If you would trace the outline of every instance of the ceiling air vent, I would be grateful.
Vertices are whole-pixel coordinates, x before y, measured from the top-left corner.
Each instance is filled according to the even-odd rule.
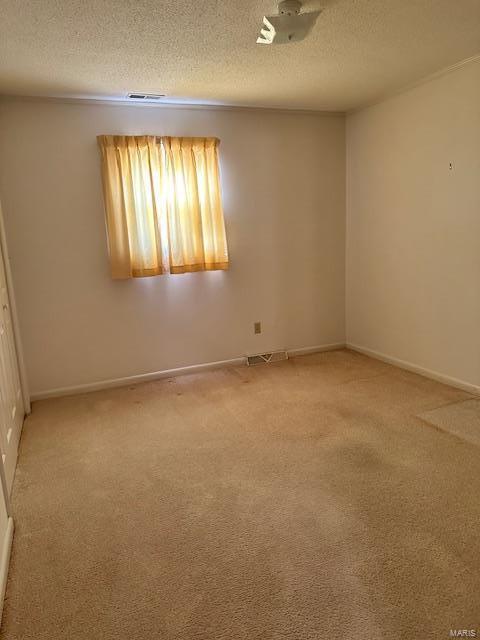
[[[141,101],[153,101],[160,100],[166,96],[163,94],[154,94],[135,92],[131,92],[127,94],[127,98],[129,99]]]

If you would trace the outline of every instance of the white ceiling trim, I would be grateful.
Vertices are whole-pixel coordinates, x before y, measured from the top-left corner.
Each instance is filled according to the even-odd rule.
[[[441,69],[401,88],[384,94],[377,99],[359,107],[346,111],[344,115],[352,115],[370,107],[380,104],[394,97],[410,91],[417,87],[421,86],[441,77],[453,72],[464,66],[474,63],[480,63],[480,53],[478,54],[467,58],[447,67]]]
[[[147,109],[158,109],[223,111],[258,112],[289,115],[303,115],[344,118],[345,113],[341,111],[314,110],[248,106],[203,104],[180,102],[182,103],[168,102],[144,102],[132,100],[120,99],[96,98],[90,97],[86,98],[78,97],[29,96],[0,94],[0,102],[16,101],[27,102],[52,103],[74,104],[87,106],[90,105],[103,105]]]
[[[296,109],[231,105],[190,103],[184,102],[143,102],[131,100],[112,98],[108,98],[52,96],[31,96],[0,94],[0,101],[22,101],[46,103],[56,103],[86,105],[102,105],[128,107],[147,109],[200,110],[216,111],[257,112],[291,115],[303,115],[333,117],[343,117],[357,113],[388,100],[457,70],[462,67],[471,64],[480,63],[480,53],[441,69],[401,88],[384,94],[378,99],[354,109],[346,111],[337,111]]]

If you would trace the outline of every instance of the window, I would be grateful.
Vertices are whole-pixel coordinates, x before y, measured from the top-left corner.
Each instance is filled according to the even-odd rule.
[[[186,138],[143,136],[117,136],[105,135],[97,137],[101,152],[107,230],[112,277],[120,279],[158,275],[166,272],[175,273],[227,269],[229,264],[221,199],[218,160],[218,138]]]

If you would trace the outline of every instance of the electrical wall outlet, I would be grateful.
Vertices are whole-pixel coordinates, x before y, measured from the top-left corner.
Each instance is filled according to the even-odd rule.
[[[262,322],[254,322],[254,332],[255,334],[259,334],[262,332],[261,323]]]

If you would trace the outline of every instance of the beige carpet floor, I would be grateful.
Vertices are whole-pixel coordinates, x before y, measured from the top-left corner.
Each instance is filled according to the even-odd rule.
[[[450,629],[480,629],[480,447],[427,423],[417,415],[472,398],[468,394],[345,350],[298,358],[274,365],[233,368],[67,398],[37,402],[25,424],[13,497],[16,527],[1,637],[7,640],[256,640],[324,640],[336,638],[362,640],[417,640],[450,638]]]
[[[455,403],[419,414],[421,418],[432,425],[449,432],[480,447],[480,399],[470,399],[462,402]]]

